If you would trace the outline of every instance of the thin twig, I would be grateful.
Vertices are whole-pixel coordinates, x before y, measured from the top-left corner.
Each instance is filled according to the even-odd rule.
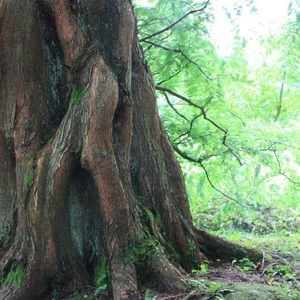
[[[155,89],[160,91],[167,92],[172,95],[184,101],[190,105],[197,108],[201,110],[203,109],[203,107],[193,102],[188,98],[177,93],[172,90],[171,89],[156,85],[155,88]]]
[[[175,299],[179,297],[183,297],[189,294],[185,293],[183,294],[182,294],[167,296],[159,299],[162,300],[168,300]]]
[[[274,155],[278,165],[279,169],[279,174],[283,176],[289,181],[295,185],[300,185],[300,183],[291,179],[291,178],[284,173],[283,174],[282,169],[280,161],[277,154],[276,150],[273,150]]]
[[[199,162],[199,163],[204,171],[207,179],[212,188],[214,189],[222,195],[228,199],[233,201],[235,202],[242,207],[244,207],[254,210],[257,210],[253,208],[253,207],[241,204],[238,200],[226,194],[217,188],[215,186],[212,182],[208,173],[208,172],[204,166],[202,162]]]
[[[167,102],[173,111],[178,115],[189,123],[191,122],[182,114],[173,106],[169,99],[168,95],[165,93],[163,93],[165,97]]]
[[[140,39],[140,42],[144,42],[149,39],[153,38],[153,37],[161,34],[166,31],[167,31],[176,25],[190,15],[190,14],[199,12],[204,10],[208,5],[210,1],[211,0],[208,0],[202,8],[190,11],[179,19],[173,23],[166,27],[161,30],[158,31],[144,38]]]
[[[193,297],[194,296],[200,295],[200,293],[194,290],[195,291],[190,292],[187,296],[182,299],[183,300],[187,300]]]
[[[222,195],[226,198],[235,202],[241,206],[241,207],[245,207],[251,209],[256,210],[255,208],[241,204],[238,200],[226,194],[217,188],[215,186],[211,180],[207,170],[206,169],[203,164],[202,161],[211,157],[216,156],[214,155],[206,155],[198,159],[193,158],[188,155],[182,151],[175,145],[173,145],[173,149],[182,157],[187,160],[194,163],[199,163],[202,168],[204,171],[207,179],[211,187]]]
[[[236,114],[231,111],[227,110],[227,111],[240,120],[244,127],[246,127],[246,123]]]
[[[177,93],[168,88],[162,87],[157,85],[156,84],[155,89],[163,92],[167,92],[176,97],[184,101],[190,105],[197,108],[201,111],[203,118],[210,123],[219,130],[224,133],[222,140],[222,143],[228,150],[236,159],[240,166],[244,165],[243,164],[240,158],[236,155],[232,149],[227,143],[228,130],[223,128],[220,126],[213,120],[208,117],[206,112],[204,106],[201,106],[195,103],[188,98]],[[213,98],[212,94],[207,100],[208,101],[209,101]]]
[[[158,83],[157,84],[157,85],[161,85],[161,84],[170,80],[178,75],[182,70],[183,69],[181,69],[177,71],[172,75],[170,77],[163,80]]]
[[[202,69],[199,65],[188,57],[182,50],[178,49],[174,49],[168,48],[164,46],[162,46],[156,43],[149,41],[145,41],[145,43],[147,43],[155,47],[163,49],[163,50],[172,52],[181,54],[187,61],[196,66],[201,73],[209,80],[211,80],[211,79]],[[149,48],[150,47],[146,48],[149,49]]]

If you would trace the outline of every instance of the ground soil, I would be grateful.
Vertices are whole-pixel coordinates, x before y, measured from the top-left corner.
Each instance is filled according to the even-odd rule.
[[[238,300],[300,300],[300,249],[298,246],[293,252],[277,250],[264,255],[264,260],[257,264],[252,264],[248,261],[233,262],[233,263],[219,261],[207,263],[203,271],[195,271],[187,277],[186,282],[188,289],[186,293],[178,295],[165,294],[157,291],[153,288],[144,289],[142,293],[142,298],[150,300],[183,300],[194,299],[211,300],[215,299]],[[93,289],[76,295],[67,299],[101,299],[93,296]],[[102,299],[112,299],[109,294],[103,294]]]
[[[223,262],[224,261],[205,262],[201,270],[195,270],[184,280],[187,286],[187,292],[179,295],[166,294],[158,291],[153,287],[144,288],[141,295],[142,299],[153,300],[183,300],[194,299],[211,300],[215,299],[238,300],[300,300],[300,242],[298,235],[293,238],[268,237],[255,239],[252,243],[264,252],[264,258],[260,263],[254,264],[247,259],[243,261]],[[112,299],[109,293],[103,293],[102,298],[93,296],[95,289],[91,288],[90,290],[67,298],[71,300],[88,299]],[[249,247],[249,241],[244,240],[247,244]]]
[[[264,260],[257,264],[252,264],[248,261],[241,262],[227,263],[220,262],[209,263],[205,274],[191,274],[187,282],[191,287],[191,292],[181,295],[174,296],[168,295],[158,295],[156,299],[162,300],[183,299],[217,299],[240,300],[278,300],[300,299],[300,252],[299,247],[292,252],[283,252],[279,250],[264,255]]]

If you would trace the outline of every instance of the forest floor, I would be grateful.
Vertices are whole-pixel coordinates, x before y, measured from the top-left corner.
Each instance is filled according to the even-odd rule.
[[[230,263],[221,261],[209,262],[207,261],[200,265],[198,270],[193,270],[191,274],[185,279],[189,292],[180,295],[162,294],[151,288],[144,290],[142,295],[143,299],[150,300],[183,300],[194,299],[211,300],[215,299],[238,300],[300,300],[300,234],[286,235],[277,236],[279,235],[256,236],[239,232],[235,232],[231,235],[227,233],[224,237],[232,241],[237,242],[246,246],[256,248],[264,253],[264,258],[260,263],[256,264],[247,259],[236,261],[235,260]],[[81,293],[69,298],[70,300],[87,299],[113,299],[109,295],[104,292],[101,297],[93,297],[93,290],[88,293]]]
[[[145,294],[145,299],[169,300],[196,299],[210,300],[215,299],[238,300],[283,300],[300,299],[300,235],[296,234],[289,236],[280,236],[276,235],[258,236],[249,235],[235,232],[232,236],[226,234],[226,238],[244,245],[250,247],[256,248],[264,253],[264,258],[260,263],[256,264],[247,259],[226,263],[221,261],[211,262],[206,262],[200,266],[200,270],[193,270],[189,278],[185,280],[191,292],[182,295],[161,295],[148,291]]]

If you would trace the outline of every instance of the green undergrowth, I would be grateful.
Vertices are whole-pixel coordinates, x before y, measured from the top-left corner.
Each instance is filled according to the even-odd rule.
[[[101,298],[101,296],[105,296],[107,293],[111,288],[110,283],[110,271],[108,263],[108,259],[106,255],[102,253],[99,264],[95,267],[94,272],[94,284],[96,288],[96,289],[93,294],[96,298],[97,297]]]
[[[265,235],[261,235],[253,234],[242,231],[228,231],[221,229],[217,231],[211,231],[215,234],[225,238],[228,240],[241,244],[247,247],[250,247],[265,251],[266,253],[270,252],[291,253],[296,253],[300,251],[300,233],[291,233],[287,231],[283,231],[279,233],[274,233]]]
[[[267,206],[258,207],[254,210],[246,207],[242,208],[235,204],[235,209],[228,211],[226,208],[226,202],[215,202],[212,199],[212,203],[208,206],[203,205],[202,209],[197,205],[191,205],[195,225],[201,228],[211,231],[217,231],[221,230],[228,231],[241,231],[258,235],[263,235],[275,233],[277,234],[281,232],[298,233],[300,226],[300,210],[293,209],[287,205],[286,207],[265,207]]]

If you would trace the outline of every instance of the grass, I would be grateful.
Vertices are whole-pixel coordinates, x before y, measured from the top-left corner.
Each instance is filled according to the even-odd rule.
[[[300,250],[300,234],[298,233],[281,232],[277,234],[273,233],[264,235],[257,235],[241,231],[225,231],[217,231],[213,232],[213,233],[233,242],[239,243],[245,246],[254,248],[268,252],[272,252],[277,251],[284,253],[285,252],[295,252],[295,250]]]

